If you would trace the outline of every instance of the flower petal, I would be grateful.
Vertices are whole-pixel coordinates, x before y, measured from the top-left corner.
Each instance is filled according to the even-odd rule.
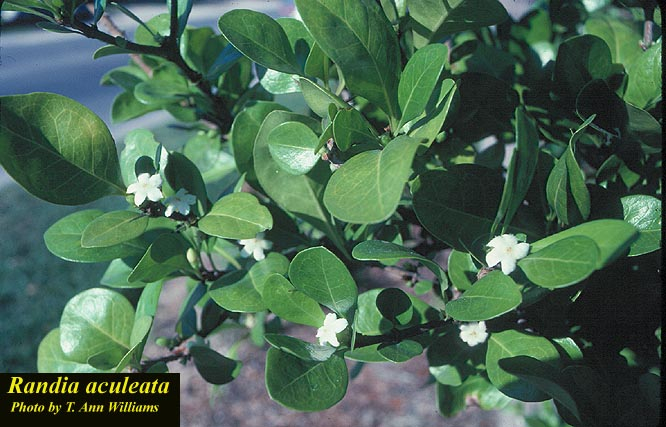
[[[528,255],[530,249],[530,245],[527,243],[518,243],[513,249],[513,254],[516,259],[521,259]]]
[[[486,262],[488,266],[489,267],[493,267],[497,265],[497,264],[501,262],[505,255],[505,252],[500,248],[495,248],[490,251],[486,256]]]
[[[501,264],[501,268],[502,272],[506,275],[508,275],[514,271],[516,267],[516,259],[512,256],[507,256],[502,259]]]

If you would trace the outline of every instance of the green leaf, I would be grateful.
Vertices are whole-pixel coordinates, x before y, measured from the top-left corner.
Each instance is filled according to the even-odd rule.
[[[414,209],[419,220],[428,231],[454,249],[465,252],[483,253],[482,248],[487,243],[494,217],[496,213],[503,183],[501,175],[496,171],[472,164],[454,165],[446,171],[428,171],[419,177],[417,186],[413,191],[413,201]]]
[[[248,312],[252,313],[266,310],[266,305],[258,291],[255,288],[249,273],[245,271],[236,271],[226,274],[216,281],[210,286],[209,293],[210,297],[221,307],[229,311],[236,312]]]
[[[294,175],[302,175],[310,171],[319,159],[319,154],[315,151],[319,143],[319,138],[308,125],[298,122],[285,122],[274,128],[268,135],[268,148],[273,159],[283,170]]]
[[[331,178],[324,193],[324,203],[332,214],[343,221],[354,223],[377,223],[388,219],[396,210],[405,185],[411,173],[411,168],[413,159],[419,146],[419,140],[403,135],[394,139],[382,150],[365,151],[353,157],[344,164]]]
[[[643,52],[641,53],[631,65],[628,70],[629,78],[626,91],[624,95],[624,100],[643,109],[649,109],[662,99],[662,84],[661,41],[659,41]]]
[[[396,288],[386,288],[381,290],[377,296],[376,301],[377,308],[382,315],[382,316],[390,321],[395,325],[405,325],[412,319],[413,313],[413,308],[410,297],[403,290]]]
[[[110,263],[100,280],[100,284],[106,286],[116,288],[142,288],[146,286],[146,283],[138,281],[134,282],[129,282],[128,278],[134,268],[128,265],[123,259],[113,259]]]
[[[299,81],[303,97],[309,108],[317,115],[322,118],[328,117],[328,109],[330,104],[334,104],[337,108],[349,108],[349,105],[337,96],[317,84],[306,78],[300,78]]]
[[[630,250],[628,256],[636,256],[652,252],[661,248],[661,236],[662,208],[661,201],[654,197],[646,195],[631,195],[626,196],[621,199],[624,215],[624,220],[635,227],[638,231],[638,236],[636,240],[631,243]]]
[[[439,79],[441,73],[447,60],[448,48],[442,44],[432,44],[417,50],[407,63],[399,81],[398,92],[398,101],[402,113],[398,129],[408,122],[424,113],[429,100]]]
[[[122,195],[126,191],[121,179],[115,143],[107,127],[99,117],[82,105],[61,95],[46,93],[35,93],[26,95],[0,96],[2,107],[0,114],[0,164],[17,182],[33,195],[49,202],[66,205],[81,205],[109,195]]]
[[[634,240],[637,234],[636,228],[623,220],[605,219],[600,220],[590,221],[568,229],[539,240],[531,244],[531,253],[533,254],[558,241],[573,236],[583,236],[592,239],[596,244],[599,250],[599,257],[595,268],[599,269],[609,264],[624,252]]]
[[[305,361],[326,361],[335,353],[336,349],[329,345],[323,346],[309,343],[293,337],[277,334],[265,334],[264,337],[269,344],[279,350],[288,353]]]
[[[518,266],[522,269],[529,280],[537,285],[550,289],[565,287],[578,283],[596,271],[600,256],[600,249],[593,240],[584,236],[572,236],[553,243],[540,250],[529,255],[518,262]]]
[[[608,46],[603,39],[593,35],[582,35],[568,39],[559,46],[553,76],[555,92],[568,99],[574,99],[582,88],[589,82],[596,79],[605,79],[611,73],[612,57]]]
[[[414,22],[414,44],[416,48],[420,48],[432,42],[438,42],[445,36],[449,34],[486,27],[498,24],[508,19],[508,14],[500,2],[495,0],[408,0],[407,3],[410,16]]]
[[[141,259],[136,265],[128,278],[128,282],[153,282],[161,279],[178,270],[192,270],[186,256],[188,245],[186,241],[177,234],[166,233],[158,236],[145,253]]]
[[[241,173],[247,173],[247,179],[252,181],[256,180],[256,175],[254,169],[253,151],[256,137],[263,121],[270,112],[277,110],[286,110],[286,108],[277,103],[262,101],[257,101],[256,103],[240,112],[233,122],[231,130],[231,139],[233,151],[237,169]]]
[[[307,361],[275,348],[269,348],[266,357],[266,386],[269,396],[275,401],[288,408],[300,411],[319,411],[330,408],[342,399],[346,393],[348,382],[348,373],[344,358],[334,355],[325,361]]]
[[[93,59],[95,60],[103,57],[120,54],[132,54],[133,51],[126,49],[121,48],[114,45],[106,45],[96,50],[93,54]]]
[[[353,144],[358,144],[366,142],[371,144],[378,145],[378,139],[373,128],[358,110],[351,108],[345,108],[338,111],[333,121],[333,128],[334,139],[336,144],[340,150],[345,151],[349,149]]]
[[[420,262],[434,273],[439,280],[443,290],[447,287],[448,281],[445,273],[439,265],[433,261],[419,254],[412,250],[393,243],[377,240],[362,242],[355,246],[352,252],[352,256],[356,259],[364,261],[370,260],[387,262],[396,261],[403,259],[413,259]]]
[[[268,69],[263,75],[260,80],[261,86],[268,92],[275,95],[295,93],[300,92],[300,86],[298,82],[298,75],[282,73],[271,69]]]
[[[430,145],[440,133],[453,107],[460,97],[456,83],[451,79],[444,79],[436,88],[430,100],[426,106],[426,114],[414,123],[410,125],[409,135],[415,138],[423,140],[425,144]]]
[[[292,175],[285,171],[273,160],[268,147],[268,136],[274,128],[285,122],[299,122],[308,126],[316,133],[320,131],[320,126],[317,121],[306,116],[284,111],[274,111],[266,116],[257,135],[254,148],[254,164],[258,180],[267,195],[283,209],[300,217],[322,231],[343,251],[344,245],[330,219],[330,214],[324,206],[322,200],[324,188],[330,176],[330,168],[323,162],[318,162],[308,174],[302,175]]]
[[[60,322],[60,344],[66,357],[77,362],[84,363],[94,356],[103,355],[114,365],[120,361],[130,347],[130,336],[135,315],[133,307],[127,299],[119,293],[104,288],[94,288],[79,293],[67,303],[63,310]]]
[[[57,221],[44,233],[44,241],[49,251],[62,259],[75,262],[98,262],[109,261],[113,259],[142,254],[145,250],[145,244],[136,239],[116,245],[102,248],[83,248],[81,241],[84,231],[91,222],[104,214],[101,210],[84,210],[69,215]]]
[[[168,154],[167,164],[164,170],[165,177],[172,189],[176,192],[181,189],[185,189],[188,193],[193,195],[197,198],[197,202],[203,206],[204,211],[208,211],[210,207],[205,183],[197,166],[189,159],[185,155],[175,152]]]
[[[545,338],[511,330],[507,330],[497,333],[492,333],[488,341],[488,347],[486,355],[486,367],[489,379],[501,392],[510,397],[526,402],[536,402],[545,400],[550,397],[542,392],[538,387],[503,370],[500,365],[500,360],[518,356],[529,356],[555,367],[559,367],[559,353],[553,344]]]
[[[154,139],[154,135],[150,131],[142,129],[137,129],[129,132],[126,136],[124,142],[124,147],[120,155],[120,164],[124,183],[128,186],[137,181],[137,176],[135,172],[135,165],[138,159],[145,156],[154,159],[160,144]],[[161,158],[157,159],[161,165],[166,165],[168,157],[166,150],[162,150]]]
[[[294,287],[328,308],[345,317],[349,317],[356,303],[358,291],[354,280],[342,261],[337,258],[334,254],[324,247],[314,247],[299,252],[292,261],[289,268],[289,276]]]
[[[518,108],[515,113],[516,117],[515,131],[516,145],[511,158],[498,210],[492,230],[493,234],[500,222],[504,222],[504,231],[508,227],[527,194],[538,163],[539,143],[539,136],[534,119],[527,115],[523,108]]]
[[[133,92],[124,92],[115,97],[111,109],[111,119],[113,123],[119,123],[139,117],[150,112],[161,109],[159,105],[148,105],[142,103],[136,99]]]
[[[186,27],[193,3],[194,0],[178,0],[177,3],[177,12],[178,30],[177,37],[181,36]],[[171,11],[171,0],[167,0],[167,10]]]
[[[212,384],[219,385],[226,384],[232,381],[238,376],[241,366],[240,362],[226,357],[220,354],[211,348],[201,345],[194,345],[188,348],[197,370],[204,380]]]
[[[113,246],[141,236],[146,229],[148,225],[149,218],[144,215],[129,211],[114,211],[102,215],[94,219],[84,230],[81,237],[81,245],[85,248]]]
[[[259,12],[243,9],[236,9],[228,12],[219,19],[218,25],[222,33],[236,49],[255,62],[267,68],[289,74],[301,74],[301,69],[284,30],[277,22],[267,15]]]
[[[284,320],[294,323],[302,324],[315,327],[319,327],[323,324],[325,316],[317,301],[298,290],[285,278],[279,274],[272,274],[266,278],[262,295],[263,299],[269,310]]]
[[[437,398],[438,408],[441,414],[446,417],[452,417],[465,409],[469,400],[474,398],[480,408],[486,410],[497,409],[501,409],[507,406],[511,400],[497,390],[484,376],[478,375],[469,376],[460,386],[450,386],[441,384],[437,384]]]
[[[97,369],[86,363],[82,363],[72,360],[65,355],[60,344],[60,329],[57,328],[50,331],[42,340],[39,345],[37,353],[37,372],[42,373],[100,373],[105,371]]]
[[[640,54],[641,50],[636,41],[641,39],[642,35],[632,26],[611,16],[597,15],[585,21],[585,31],[590,34],[597,36],[604,40],[610,49],[611,57],[613,62],[625,65],[625,68],[634,61],[635,57]]]
[[[518,285],[508,276],[499,271],[493,271],[488,274],[479,280],[459,298],[449,302],[446,306],[446,313],[453,318],[460,321],[479,321],[491,319],[497,317],[510,311],[517,307],[522,301],[522,297]]]
[[[474,263],[472,257],[469,253],[455,250],[452,250],[448,259],[448,275],[451,282],[458,290],[463,291],[469,290],[476,280],[478,269]]]
[[[248,239],[255,238],[257,234],[271,228],[273,224],[272,217],[270,213],[266,207],[260,204],[256,197],[249,193],[241,192],[228,194],[216,202],[209,213],[198,221],[198,225],[201,231],[210,235],[230,239]]]
[[[276,252],[272,252],[267,255],[265,259],[252,265],[249,270],[249,276],[255,289],[263,296],[267,278],[274,273],[282,275],[286,275],[288,271],[290,261],[282,254]]]
[[[400,52],[397,37],[390,23],[379,6],[374,2],[351,0],[296,0],[296,5],[305,25],[325,54],[335,62],[344,75],[346,84],[353,93],[362,96],[375,104],[391,117],[395,119],[399,119],[399,108],[397,102],[397,91],[400,72]]]
[[[588,218],[590,211],[590,195],[585,183],[585,176],[576,159],[574,152],[576,142],[584,132],[585,128],[592,123],[595,116],[591,116],[578,128],[571,138],[568,146],[564,153],[556,162],[549,175],[546,187],[546,194],[548,202],[555,212],[560,222],[566,225],[573,225],[579,223]]]
[[[548,395],[561,404],[580,422],[580,414],[575,399],[566,388],[558,370],[551,365],[529,356],[516,356],[499,360],[499,365],[504,371],[514,375],[527,382]]]
[[[419,342],[407,339],[396,343],[383,343],[378,346],[378,351],[380,355],[389,361],[396,363],[402,363],[420,355],[423,351],[423,347]]]

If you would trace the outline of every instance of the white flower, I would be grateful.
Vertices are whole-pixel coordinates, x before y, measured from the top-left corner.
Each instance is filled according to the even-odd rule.
[[[175,195],[166,198],[164,202],[166,206],[165,216],[170,217],[175,211],[183,215],[188,215],[190,212],[190,205],[195,204],[197,199],[194,195],[188,194],[186,190],[181,188]]]
[[[163,197],[160,187],[162,184],[162,179],[159,174],[151,175],[147,173],[142,173],[137,178],[137,182],[129,185],[127,189],[127,194],[134,194],[134,202],[137,207],[141,205],[145,200],[146,198],[154,202],[161,200]]]
[[[328,341],[333,347],[337,347],[340,345],[336,334],[342,332],[348,325],[348,321],[344,318],[337,318],[336,314],[332,313],[328,313],[325,318],[324,323],[317,331],[316,338],[318,338],[320,345],[325,345]]]
[[[479,322],[475,322],[460,325],[460,339],[470,346],[475,346],[484,342],[487,338],[488,334],[486,331],[486,325],[484,321]]]
[[[263,233],[259,233],[255,238],[239,240],[239,242],[243,247],[240,254],[244,257],[249,257],[251,254],[255,260],[260,261],[265,258],[264,251],[269,249],[273,246],[271,242],[263,239]]]
[[[516,237],[511,234],[503,234],[492,239],[486,246],[493,248],[486,256],[486,262],[489,267],[493,267],[500,263],[502,272],[507,275],[514,271],[516,267],[516,261],[528,255],[530,246],[528,243],[519,243]]]

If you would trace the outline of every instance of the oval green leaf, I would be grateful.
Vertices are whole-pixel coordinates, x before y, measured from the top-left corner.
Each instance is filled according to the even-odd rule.
[[[325,361],[307,361],[275,348],[269,348],[266,357],[266,385],[270,398],[286,407],[300,411],[319,411],[330,408],[341,400],[345,395],[348,383],[348,372],[344,359],[334,355]]]
[[[59,220],[46,230],[44,234],[44,241],[49,251],[55,255],[68,261],[79,262],[102,262],[120,258],[142,254],[147,246],[141,241],[136,239],[116,245],[102,248],[89,248],[83,247],[81,242],[83,233],[90,223],[104,214],[101,210],[84,210],[69,215]]]
[[[279,274],[272,274],[265,279],[262,297],[269,310],[284,320],[291,322],[315,327],[319,327],[323,324],[325,316],[317,301],[298,290],[285,278]]]
[[[129,211],[114,211],[102,215],[94,219],[84,230],[81,237],[81,244],[83,248],[104,247],[113,246],[122,243],[140,236],[146,230],[149,220],[148,216]]]
[[[249,273],[245,271],[235,271],[226,274],[211,285],[208,292],[211,298],[221,307],[229,311],[236,312],[248,312],[252,313],[266,310],[266,305],[258,291],[255,288]]]
[[[37,355],[37,371],[40,373],[100,373],[105,371],[97,369],[86,363],[77,362],[68,358],[63,352],[60,343],[60,329],[57,328],[50,331],[42,340],[39,345]]]
[[[526,402],[536,402],[545,400],[550,397],[534,385],[507,372],[500,367],[500,360],[520,356],[529,356],[542,362],[559,367],[559,353],[553,344],[545,338],[511,330],[506,330],[498,333],[492,333],[488,341],[488,347],[486,355],[486,366],[489,379],[501,392],[510,397]]]
[[[600,253],[599,248],[593,240],[584,236],[572,236],[565,239],[559,240],[545,248],[531,254],[519,261],[518,265],[530,281],[539,286],[551,289],[569,286],[580,282],[593,273],[597,268]]]
[[[166,233],[158,236],[145,253],[141,259],[136,265],[128,277],[128,282],[142,282],[147,283],[159,280],[178,270],[191,270],[192,268],[187,259],[186,253],[189,246],[185,240],[177,234]]]
[[[399,203],[405,185],[411,173],[412,162],[417,150],[420,145],[419,140],[403,135],[394,139],[382,150],[365,151],[353,157],[344,164],[331,178],[324,193],[324,203],[332,214],[343,221],[360,224],[381,222],[389,218],[395,211]]]
[[[358,110],[351,108],[343,108],[338,111],[333,121],[333,132],[335,143],[341,151],[346,151],[354,144],[363,143],[378,144],[378,139],[371,126],[365,118]]]
[[[219,385],[225,384],[234,380],[238,375],[241,367],[241,363],[235,360],[225,357],[214,350],[208,347],[200,345],[194,345],[188,348],[197,370],[204,380],[212,384]]]
[[[17,182],[33,195],[49,202],[66,205],[81,205],[98,199],[104,196],[125,194],[125,188],[122,181],[115,143],[105,123],[91,111],[79,103],[60,95],[44,93],[0,97],[2,108],[0,112],[0,164]]]
[[[275,348],[295,356],[305,361],[324,361],[330,358],[335,353],[336,348],[329,345],[323,346],[309,343],[293,337],[277,334],[265,334],[264,337],[269,344]]]
[[[356,303],[358,291],[354,280],[344,264],[334,254],[324,247],[314,247],[299,252],[292,261],[289,268],[289,276],[294,287],[328,308],[345,317],[349,317]]]
[[[135,315],[131,303],[121,294],[104,288],[93,288],[78,294],[67,303],[63,310],[60,322],[60,344],[64,354],[70,359],[85,364],[91,357],[103,354],[114,365],[120,361],[130,348],[130,337]]]
[[[301,175],[310,171],[314,166],[320,157],[315,151],[319,143],[319,137],[313,132],[311,128],[300,122],[285,122],[274,128],[268,135],[268,146],[271,156],[280,167],[287,172],[294,175]]]
[[[632,195],[621,198],[624,215],[624,220],[635,227],[638,231],[638,238],[631,244],[628,256],[636,256],[652,252],[661,248],[661,241],[662,205],[660,200],[654,197],[646,195]]]
[[[508,276],[499,271],[492,271],[474,284],[469,290],[465,291],[461,297],[448,303],[445,309],[447,314],[453,318],[460,321],[479,321],[491,319],[497,317],[514,309],[522,302],[522,297],[519,286]]]
[[[259,233],[269,229],[273,226],[272,216],[266,207],[260,204],[256,197],[251,194],[243,192],[228,194],[214,204],[210,212],[199,221],[198,226],[205,233],[214,236],[230,239],[250,239],[255,237]]]

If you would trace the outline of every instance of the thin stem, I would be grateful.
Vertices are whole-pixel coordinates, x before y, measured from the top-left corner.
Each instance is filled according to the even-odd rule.
[[[175,353],[169,355],[154,359],[145,360],[140,363],[140,372],[147,372],[151,368],[159,363],[166,363],[182,359],[187,359],[190,357],[189,353]]]
[[[435,320],[419,325],[405,329],[399,330],[395,330],[387,334],[376,336],[357,335],[354,348],[360,348],[376,344],[387,343],[394,343],[402,341],[406,339],[416,337],[432,330],[446,326],[451,320],[441,319],[439,320]]]

